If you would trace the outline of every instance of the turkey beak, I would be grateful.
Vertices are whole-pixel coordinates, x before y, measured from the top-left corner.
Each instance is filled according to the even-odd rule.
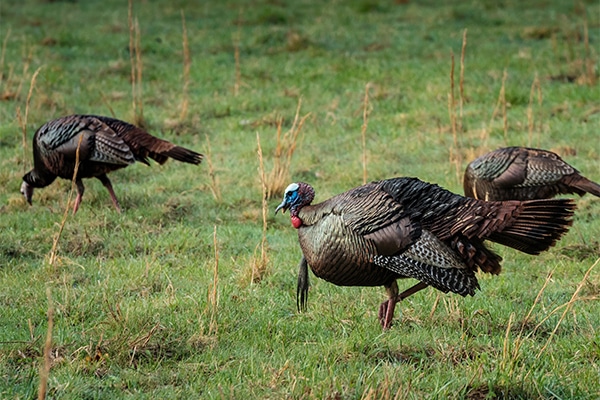
[[[278,205],[275,211],[275,215],[281,209],[282,209],[282,213],[285,214],[285,212],[288,208],[285,198],[280,205]]]
[[[32,205],[32,203],[33,187],[28,184],[25,180],[22,184],[20,191],[22,193],[26,200],[29,205]]]

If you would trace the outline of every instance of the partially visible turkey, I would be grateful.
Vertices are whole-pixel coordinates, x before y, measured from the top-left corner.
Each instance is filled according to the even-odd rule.
[[[77,188],[77,195],[72,213],[77,213],[84,191],[83,178],[97,177],[108,190],[115,208],[120,212],[120,207],[107,173],[127,166],[137,161],[149,165],[148,157],[163,165],[169,158],[188,163],[198,164],[202,161],[203,155],[155,137],[140,128],[120,120],[102,116],[84,115],[71,115],[47,122],[36,131],[33,140],[33,148],[34,168],[24,175],[21,191],[28,203],[31,204],[34,188],[42,188],[48,186],[58,177],[69,180],[73,179],[77,155],[77,151],[79,146],[79,164],[75,181]]]
[[[556,154],[546,150],[523,147],[506,147],[484,154],[470,163],[466,168],[463,181],[465,196],[486,200],[525,200],[551,198],[559,194],[570,194],[574,193],[582,196],[587,193],[600,197],[600,186],[581,175],[576,169],[564,161]]]
[[[576,205],[572,199],[490,202],[467,198],[450,192],[436,185],[427,183],[414,178],[396,178],[369,183],[346,192],[313,206],[314,189],[305,182],[292,183],[286,189],[283,201],[274,212],[290,209],[291,223],[298,231],[298,236],[303,255],[300,264],[297,294],[298,310],[305,309],[308,289],[308,264],[316,276],[339,286],[385,286],[389,299],[381,304],[378,317],[384,329],[391,327],[395,303],[430,285],[444,293],[453,292],[465,296],[474,294],[479,287],[475,274],[478,269],[493,274],[499,274],[501,257],[485,246],[485,239],[534,255],[551,247],[569,228]],[[420,282],[400,294],[396,280],[402,278],[415,278]]]

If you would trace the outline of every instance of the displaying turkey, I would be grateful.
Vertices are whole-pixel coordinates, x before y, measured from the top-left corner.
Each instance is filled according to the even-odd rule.
[[[21,191],[28,203],[31,204],[34,188],[43,188],[52,183],[57,177],[72,180],[74,175],[78,149],[79,147],[79,162],[76,179],[77,195],[74,205],[73,214],[77,213],[84,191],[83,178],[97,177],[107,189],[116,209],[121,210],[107,173],[130,165],[137,161],[149,165],[149,157],[162,165],[169,158],[188,163],[198,164],[202,161],[203,155],[155,137],[144,130],[128,123],[108,117],[88,115],[72,115],[53,120],[40,127],[36,132],[33,139],[33,148],[34,168],[24,175]]]
[[[588,192],[600,198],[600,186],[584,177],[574,168],[562,160],[557,154],[545,150],[522,147],[506,147],[484,154],[470,163],[466,169],[463,182],[465,196],[487,200],[525,200],[551,198],[559,194],[568,194],[575,193],[581,196]]]
[[[292,224],[298,231],[298,237],[303,256],[300,263],[297,296],[299,311],[306,307],[308,288],[308,265],[316,276],[339,286],[385,286],[389,298],[379,308],[379,319],[384,329],[390,328],[396,302],[430,285],[443,292],[453,292],[465,296],[474,294],[479,287],[475,274],[477,270],[495,274],[499,274],[501,257],[485,246],[485,239],[534,255],[551,247],[569,228],[576,205],[572,199],[490,202],[468,198],[452,193],[436,185],[427,183],[414,178],[395,178],[370,183],[353,189],[312,206],[315,191],[311,186],[302,182],[290,184],[286,189],[283,201],[274,212],[289,209]],[[400,294],[396,281],[400,278],[413,278],[421,281]]]

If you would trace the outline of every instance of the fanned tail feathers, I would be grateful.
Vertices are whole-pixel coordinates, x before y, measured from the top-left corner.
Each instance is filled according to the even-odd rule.
[[[521,202],[522,209],[512,224],[501,231],[490,234],[489,240],[502,244],[529,254],[536,255],[554,245],[559,238],[567,232],[572,223],[572,219],[576,206],[573,199],[552,199],[548,200],[533,200]]]

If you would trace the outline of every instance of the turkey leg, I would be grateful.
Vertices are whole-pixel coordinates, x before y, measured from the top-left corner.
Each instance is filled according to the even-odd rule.
[[[102,183],[105,186],[109,193],[113,203],[116,209],[120,214],[121,210],[121,209],[118,201],[115,194],[111,183],[109,179],[106,174],[97,177]]]
[[[379,320],[384,330],[391,328],[396,303],[427,287],[428,285],[422,282],[415,285],[399,294],[398,293],[399,289],[395,280],[391,285],[385,287],[389,299],[381,303],[379,311]]]

